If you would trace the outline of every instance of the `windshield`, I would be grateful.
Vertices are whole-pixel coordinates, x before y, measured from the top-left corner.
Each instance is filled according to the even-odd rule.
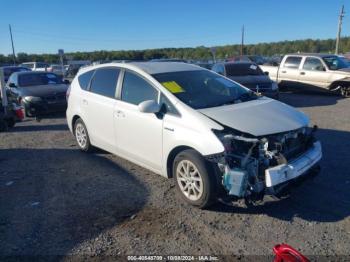
[[[252,91],[251,91],[242,87],[236,83],[207,70],[197,70],[195,71],[188,71],[154,74],[153,77],[157,80],[167,89],[183,102],[191,107],[195,109],[200,109],[221,106],[227,104],[237,103],[258,98]]]
[[[18,76],[18,83],[20,87],[24,87],[41,85],[58,84],[63,84],[62,77],[52,73],[30,73],[28,74],[22,74]]]
[[[264,75],[262,71],[258,66],[254,64],[244,63],[233,63],[231,64],[226,64],[226,75],[229,76],[237,76],[256,75]]]
[[[327,65],[330,70],[337,70],[345,68],[349,67],[348,66],[345,62],[338,57],[336,56],[331,56],[327,57],[323,57],[323,60]]]

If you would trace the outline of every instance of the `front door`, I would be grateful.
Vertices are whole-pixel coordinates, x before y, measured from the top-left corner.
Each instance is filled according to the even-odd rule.
[[[145,79],[136,73],[126,70],[124,76],[120,97],[116,104],[114,111],[114,120],[116,133],[117,149],[118,153],[123,156],[151,169],[156,172],[162,170],[162,136],[163,120],[152,113],[144,113],[139,111],[138,106],[141,102],[148,100],[153,100],[158,102],[159,95],[159,91],[155,88]]]

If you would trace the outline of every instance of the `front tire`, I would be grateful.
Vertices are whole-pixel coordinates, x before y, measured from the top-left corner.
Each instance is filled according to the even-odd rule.
[[[92,145],[91,145],[87,129],[84,123],[81,119],[77,119],[74,126],[74,135],[76,139],[76,141],[80,149],[81,150],[85,152],[90,152],[92,149]]]
[[[201,208],[206,208],[210,206],[214,202],[216,198],[217,186],[216,180],[212,171],[208,164],[205,160],[199,153],[194,150],[184,150],[177,155],[174,161],[173,168],[173,172],[175,180],[176,187],[179,193],[185,201],[194,206]]]

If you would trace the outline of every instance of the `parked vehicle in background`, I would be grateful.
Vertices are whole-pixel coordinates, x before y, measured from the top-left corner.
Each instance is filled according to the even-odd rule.
[[[64,66],[62,67],[61,65],[57,64],[52,64],[47,68],[47,72],[51,72],[56,74],[58,75],[65,76],[66,74],[66,70]]]
[[[49,66],[49,64],[41,62],[27,62],[20,64],[21,67],[25,67],[28,68],[33,71],[47,71],[47,69]]]
[[[12,73],[16,72],[31,71],[31,70],[26,67],[16,66],[3,66],[5,67],[0,67],[0,69],[3,69],[4,75],[4,79],[5,83],[7,82],[9,78]]]
[[[248,88],[253,91],[261,94],[275,99],[279,99],[279,89],[277,83],[271,80],[255,63],[249,62],[226,62],[215,64],[212,68],[213,71],[229,78]]]
[[[338,56],[340,60],[341,60],[348,66],[346,67],[350,67],[350,59],[344,56]]]
[[[12,100],[16,101],[24,107],[26,117],[40,117],[46,114],[61,111],[65,111],[67,106],[66,99],[66,94],[68,87],[68,82],[62,80],[62,77],[53,73],[43,72],[16,72],[11,75],[7,83],[8,94]]]
[[[23,107],[20,106],[15,103],[11,103],[10,100],[8,105],[6,108],[6,114],[4,107],[3,108],[1,97],[0,98],[0,132],[2,131],[6,131],[9,129],[7,128],[12,128],[15,126],[16,122],[19,122],[23,120],[24,116]]]
[[[66,71],[66,77],[72,78],[76,75],[80,68],[86,66],[91,65],[91,61],[87,60],[71,60],[73,61],[68,61],[68,67]]]
[[[279,85],[289,87],[306,90],[310,89],[317,90],[335,91],[345,97],[350,97],[350,70],[345,62],[335,55],[323,54],[296,53],[298,54],[291,54],[285,55],[278,67],[261,65],[263,71],[268,73],[271,79],[276,81]]]
[[[265,63],[266,61],[267,60],[263,57],[259,55],[244,55],[240,56],[234,56],[225,60],[228,62],[252,62],[256,64],[261,65]]]
[[[68,94],[67,123],[81,151],[89,151],[95,146],[125,158],[165,177],[174,178],[177,190],[185,200],[191,204],[202,208],[208,206],[219,198],[231,198],[261,199],[265,193],[276,194],[298,178],[307,177],[317,171],[317,164],[322,155],[321,146],[314,136],[315,129],[308,128],[309,120],[307,116],[293,108],[278,101],[265,97],[258,96],[250,90],[227,78],[213,72],[191,64],[171,62],[143,62],[138,63],[114,63],[82,68],[71,84]]]

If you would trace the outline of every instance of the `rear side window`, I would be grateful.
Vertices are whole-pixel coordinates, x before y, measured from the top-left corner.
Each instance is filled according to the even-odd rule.
[[[95,70],[90,70],[92,71],[89,71],[80,75],[78,78],[79,86],[80,84],[81,89],[86,90],[88,89],[91,78]]]
[[[121,95],[121,100],[132,104],[137,105],[142,102],[148,100],[152,100],[157,101],[158,99],[158,91],[144,79],[130,72],[126,71],[124,75],[123,85]]]
[[[285,60],[284,67],[285,68],[292,68],[296,69],[299,68],[300,63],[302,59],[302,57],[296,57],[290,56]]]
[[[116,97],[115,96],[116,87],[119,74],[120,70],[116,68],[103,68],[101,69],[97,69],[92,80],[91,84],[90,91],[97,94],[112,98]]]

